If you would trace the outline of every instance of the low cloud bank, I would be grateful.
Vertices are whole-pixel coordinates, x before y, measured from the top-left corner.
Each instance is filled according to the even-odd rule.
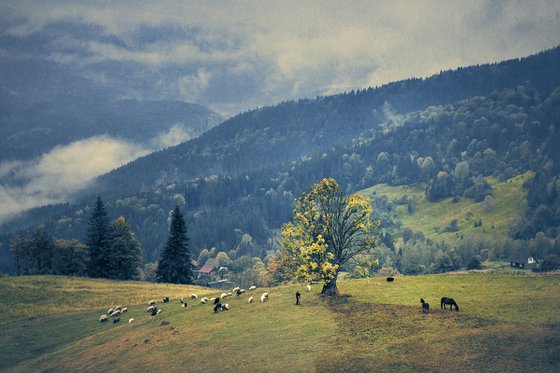
[[[66,201],[72,194],[88,185],[95,177],[127,163],[151,152],[178,144],[191,138],[189,131],[180,124],[175,124],[167,131],[160,134],[145,145],[133,143],[107,136],[97,136],[77,141],[64,146],[59,146],[44,154],[39,158],[32,161],[14,161],[0,163],[0,224],[15,214],[23,210],[38,206]]]

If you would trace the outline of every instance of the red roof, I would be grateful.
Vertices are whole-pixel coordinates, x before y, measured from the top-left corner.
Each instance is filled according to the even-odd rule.
[[[207,262],[205,265],[200,268],[198,272],[200,273],[209,274],[215,270],[215,265]]]

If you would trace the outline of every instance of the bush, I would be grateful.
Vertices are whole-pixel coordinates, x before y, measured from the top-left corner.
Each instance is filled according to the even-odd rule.
[[[477,269],[481,269],[481,264],[479,259],[473,256],[467,265],[466,269],[469,270]]]

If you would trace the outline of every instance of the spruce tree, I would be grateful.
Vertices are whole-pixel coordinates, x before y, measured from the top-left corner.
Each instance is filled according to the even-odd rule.
[[[172,213],[169,231],[169,237],[162,252],[157,268],[156,275],[158,282],[165,282],[183,284],[192,284],[193,271],[191,261],[191,254],[188,245],[189,240],[185,223],[184,218],[178,206],[177,205]]]
[[[98,197],[92,212],[89,223],[86,242],[88,253],[88,261],[87,272],[90,277],[109,277],[110,271],[110,258],[109,239],[108,235],[109,231],[110,219],[105,209],[103,201]]]
[[[115,221],[110,224],[108,236],[109,240],[109,257],[110,259],[109,278],[124,280],[136,279],[138,276],[138,268],[141,262],[141,247],[125,218],[121,216]]]

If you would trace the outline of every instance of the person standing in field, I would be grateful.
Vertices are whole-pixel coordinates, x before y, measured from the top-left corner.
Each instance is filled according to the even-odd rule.
[[[296,294],[296,305],[300,305],[300,299],[301,295],[299,291],[297,291]]]

